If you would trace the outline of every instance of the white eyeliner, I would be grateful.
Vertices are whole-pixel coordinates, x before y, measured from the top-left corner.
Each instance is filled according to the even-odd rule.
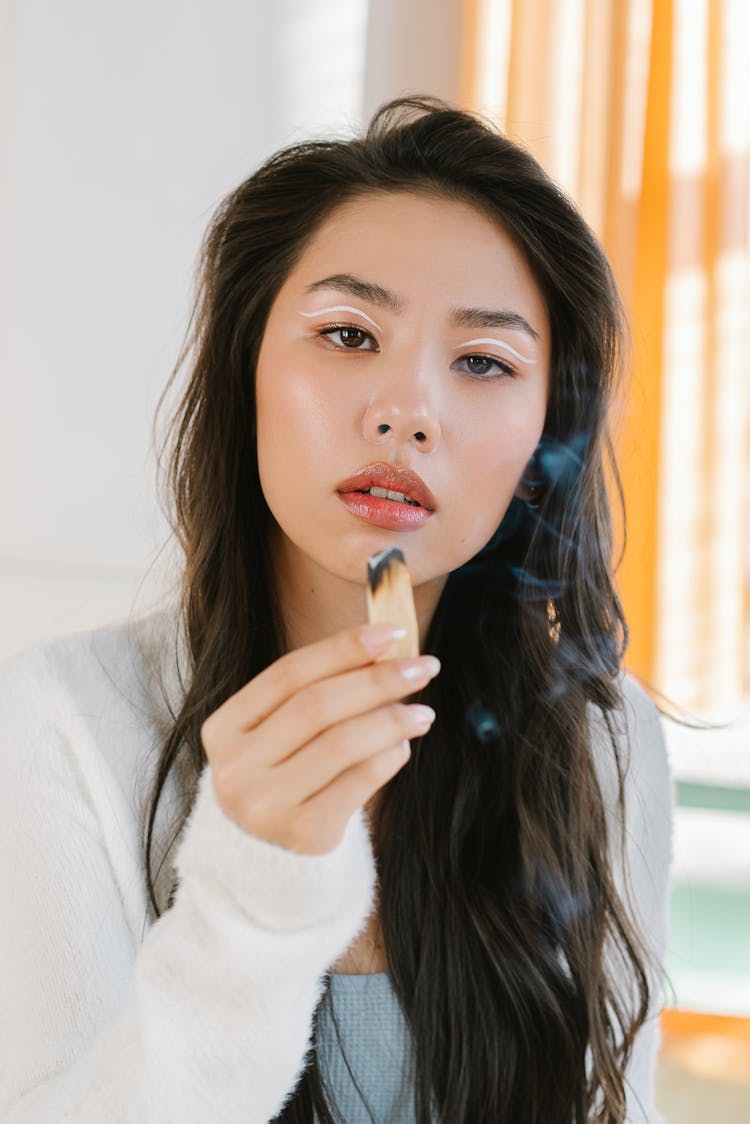
[[[506,342],[493,338],[477,338],[465,342],[456,346],[455,350],[475,344],[495,344],[508,350],[520,361],[527,364],[532,364],[536,361],[522,355]],[[375,327],[378,331],[382,331],[379,325],[366,314],[353,306],[338,305],[320,309],[313,312],[304,312],[300,310],[299,314],[305,317],[312,317],[338,311],[348,311],[361,316]]]
[[[493,338],[477,338],[465,342],[456,346],[455,350],[475,344],[494,344],[507,349],[520,361],[527,364],[533,364],[535,360],[523,356],[510,345],[503,341]]]
[[[379,325],[362,311],[351,306],[331,306],[331,307],[320,309],[314,312],[304,312],[300,311],[300,315],[307,317],[312,317],[330,312],[341,311],[345,311],[352,312],[361,316],[372,324],[378,331],[382,331]]]

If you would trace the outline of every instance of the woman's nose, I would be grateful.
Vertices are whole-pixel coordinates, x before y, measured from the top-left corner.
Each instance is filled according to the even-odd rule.
[[[363,419],[363,433],[368,442],[377,443],[395,439],[399,443],[415,443],[423,452],[434,448],[440,437],[440,423],[434,394],[430,394],[429,380],[416,371],[408,372],[400,371],[396,376],[383,382],[365,409]]]

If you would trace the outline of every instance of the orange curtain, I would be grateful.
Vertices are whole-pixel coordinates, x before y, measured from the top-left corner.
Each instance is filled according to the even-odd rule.
[[[617,409],[614,434],[627,505],[627,545],[616,578],[632,633],[625,666],[686,707],[731,707],[750,694],[750,363],[749,359],[750,275],[748,220],[750,145],[750,70],[745,55],[750,36],[750,5],[743,0],[463,0],[462,103],[487,115],[529,149],[581,207],[612,261],[631,321],[633,366],[628,398]],[[618,526],[615,560],[623,548],[623,528]]]

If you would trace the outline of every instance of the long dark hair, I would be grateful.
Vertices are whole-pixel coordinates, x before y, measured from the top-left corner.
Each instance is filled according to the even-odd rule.
[[[268,548],[268,515],[257,467],[254,370],[267,318],[276,295],[311,236],[340,203],[372,192],[417,191],[473,204],[508,234],[525,256],[547,304],[552,342],[549,403],[542,440],[529,471],[538,484],[535,503],[514,499],[496,534],[478,555],[449,576],[424,645],[442,660],[443,672],[420,696],[436,708],[440,721],[414,746],[410,763],[386,785],[371,828],[379,878],[380,917],[391,981],[414,1041],[416,1120],[428,1124],[433,1111],[448,1124],[505,1121],[522,1124],[625,1120],[624,1070],[649,1007],[649,954],[614,886],[611,855],[624,838],[611,838],[592,749],[590,708],[600,710],[608,732],[622,820],[625,764],[610,713],[623,707],[621,671],[629,634],[613,580],[613,547],[606,465],[624,506],[608,419],[623,378],[623,314],[609,263],[581,215],[530,155],[482,119],[430,97],[408,97],[383,105],[362,138],[301,143],[276,153],[219,205],[202,246],[196,303],[184,350],[161,400],[189,355],[192,374],[169,427],[168,516],[185,558],[178,608],[191,661],[183,698],[163,741],[144,832],[149,897],[159,917],[151,870],[154,821],[165,782],[176,765],[196,779],[206,764],[199,728],[209,713],[285,652],[285,636]],[[277,1121],[329,1124],[340,1120],[312,1050],[306,1070]],[[329,979],[320,1003],[331,1001]]]

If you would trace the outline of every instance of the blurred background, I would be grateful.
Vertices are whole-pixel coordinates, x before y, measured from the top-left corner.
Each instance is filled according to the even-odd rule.
[[[615,421],[629,523],[618,581],[632,633],[626,664],[666,709],[677,703],[698,729],[664,721],[677,799],[667,997],[657,1084],[659,1105],[670,1122],[750,1121],[750,264],[748,234],[750,203],[750,3],[740,0],[277,0],[273,5],[237,0],[133,0],[127,5],[104,5],[94,0],[0,0],[0,295],[4,324],[0,342],[0,659],[56,633],[94,627],[154,606],[179,565],[158,507],[152,426],[157,400],[173,368],[186,330],[200,238],[218,201],[276,148],[311,135],[351,135],[382,101],[402,93],[431,93],[484,114],[527,146],[579,205],[610,255],[629,311],[633,337],[633,383]]]

